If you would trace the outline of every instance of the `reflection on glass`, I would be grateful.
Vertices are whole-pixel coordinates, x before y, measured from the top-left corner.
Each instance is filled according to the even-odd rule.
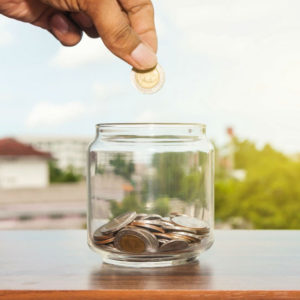
[[[206,249],[210,247],[213,241],[213,151],[212,147],[205,137],[205,129],[203,125],[187,124],[180,125],[168,124],[133,124],[127,125],[129,133],[121,135],[122,131],[118,126],[116,130],[107,130],[108,134],[100,134],[90,148],[89,161],[89,243],[94,250],[104,252],[104,260],[118,260],[139,262],[168,261],[193,258]],[[155,132],[149,130],[150,126],[155,128]],[[145,131],[139,130],[144,126]]]

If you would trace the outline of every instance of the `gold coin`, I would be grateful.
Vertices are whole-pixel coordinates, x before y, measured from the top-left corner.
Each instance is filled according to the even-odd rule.
[[[113,237],[110,238],[105,240],[96,240],[93,242],[97,245],[109,244],[109,243],[113,242],[115,238]]]
[[[175,251],[183,250],[184,249],[188,247],[190,245],[184,240],[172,240],[165,243],[161,246],[159,250],[162,252]]]
[[[122,236],[119,242],[121,249],[124,251],[132,253],[141,253],[145,251],[146,247],[146,246],[143,240],[136,236],[130,235],[125,235],[123,236]]]
[[[158,233],[154,232],[154,234],[157,238],[162,239],[172,239],[172,235],[171,234],[163,233]]]
[[[148,224],[144,222],[140,221],[141,222],[137,221],[135,221],[130,224],[138,227],[141,227],[146,229],[150,229],[148,230],[158,232],[164,233],[164,230],[160,227],[154,225]]]
[[[160,65],[157,64],[153,69],[148,70],[144,71],[140,71],[135,69],[132,69],[131,77],[132,81],[136,87],[138,89],[142,92],[144,93],[151,94],[156,92],[163,86],[165,78],[164,72]]]
[[[174,217],[174,216],[178,216],[183,215],[183,214],[176,212],[171,212],[170,215]]]
[[[140,253],[157,251],[156,250],[159,244],[157,238],[150,232],[146,230],[131,226],[129,226],[120,231],[116,234],[114,242],[114,246],[121,251],[138,254]]]
[[[162,220],[162,217],[160,215],[156,214],[149,214],[151,215],[147,215],[143,220]]]
[[[95,241],[101,241],[109,239],[113,237],[113,235],[98,235],[94,234],[94,237],[93,237]]]

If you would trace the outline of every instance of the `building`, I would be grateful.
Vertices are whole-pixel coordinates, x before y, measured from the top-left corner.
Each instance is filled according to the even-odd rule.
[[[49,183],[49,179],[48,160],[52,158],[50,153],[41,151],[38,150],[29,145],[24,144],[12,138],[0,139],[0,188],[4,189],[23,188],[41,188],[46,187]]]
[[[71,166],[78,172],[84,175],[86,171],[87,155],[87,149],[89,144],[93,139],[90,137],[77,137],[47,136],[40,137],[36,136],[21,136],[17,138],[21,141],[31,145],[37,149],[44,151],[50,152],[51,154],[56,160],[58,167],[62,169],[65,169]]]

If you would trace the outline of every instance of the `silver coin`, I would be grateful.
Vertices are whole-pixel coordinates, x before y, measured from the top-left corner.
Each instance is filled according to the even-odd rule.
[[[162,218],[160,215],[156,214],[149,214],[151,215],[147,215],[147,216],[142,219],[144,220],[161,220]]]
[[[157,219],[152,220],[151,218],[151,220],[145,219],[136,219],[131,223],[133,226],[135,222],[147,224],[152,225],[158,226],[162,227],[162,221],[160,220],[155,220]]]
[[[117,253],[121,253],[121,251],[116,248],[111,244],[107,244],[109,245],[97,245],[97,247],[103,250],[110,252]]]
[[[170,240],[174,238],[172,235],[173,234],[167,233],[162,233],[154,232],[154,235],[159,239],[166,239]]]
[[[174,226],[166,225],[162,225],[163,229],[167,232],[172,232],[181,231],[188,232],[193,234],[197,234],[197,230],[187,227],[172,225]]]
[[[170,242],[170,240],[166,239],[158,239],[160,245]]]
[[[110,234],[105,235],[100,231],[101,227],[99,228],[94,232],[93,237],[94,240],[97,241],[105,240],[110,238],[114,235],[112,233]]]
[[[175,224],[169,220],[162,219],[161,221],[160,219],[160,223],[163,225],[161,226],[169,226],[170,227],[175,226]]]
[[[182,240],[172,240],[165,243],[159,248],[159,251],[164,252],[173,251],[177,251],[186,249],[189,245],[186,241]]]
[[[189,238],[195,241],[200,241],[203,237],[198,235],[182,231],[175,231],[177,232],[173,232],[172,234],[173,236],[182,237],[180,236],[184,237]]]
[[[176,212],[172,212],[171,211],[170,216],[175,217],[175,216],[179,216],[183,215],[183,214]]]
[[[133,226],[141,227],[148,230],[155,232],[159,232],[164,233],[164,229],[161,228],[161,227],[154,225],[148,224],[142,221],[134,221],[130,224]]]
[[[210,229],[208,228],[204,229],[199,229],[197,230],[197,234],[200,235],[207,236],[208,233],[209,235]]]
[[[197,230],[209,228],[209,226],[205,221],[192,217],[181,215],[183,216],[177,216],[172,218],[172,222],[176,225],[186,227]]]
[[[165,79],[165,77],[164,72],[161,66],[157,64],[155,67],[149,70],[144,71],[140,71],[135,69],[132,69],[131,74],[131,79],[136,88],[142,92],[147,94],[151,94],[156,92],[161,89],[164,83]]]
[[[154,234],[154,233],[151,232],[145,229],[141,228],[138,230],[147,237],[146,238],[150,241],[150,247],[146,250],[150,252],[155,252],[159,246],[159,244],[158,240]]]
[[[137,214],[135,218],[135,220],[139,220],[143,219],[148,216],[148,215],[144,213],[139,213],[141,214]]]
[[[102,226],[99,229],[100,232],[105,235],[118,231],[123,228],[134,220],[136,216],[136,212],[128,212],[118,216]]]

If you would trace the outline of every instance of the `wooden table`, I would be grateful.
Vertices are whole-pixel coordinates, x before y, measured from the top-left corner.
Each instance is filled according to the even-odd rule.
[[[300,231],[216,231],[216,242],[210,250],[201,255],[200,262],[176,267],[148,269],[132,269],[102,264],[100,257],[89,249],[86,243],[86,232],[82,230],[58,231],[0,231],[0,299],[52,299],[56,300],[65,299],[128,299],[139,300],[154,299],[158,300],[171,299],[284,299],[300,299]]]

